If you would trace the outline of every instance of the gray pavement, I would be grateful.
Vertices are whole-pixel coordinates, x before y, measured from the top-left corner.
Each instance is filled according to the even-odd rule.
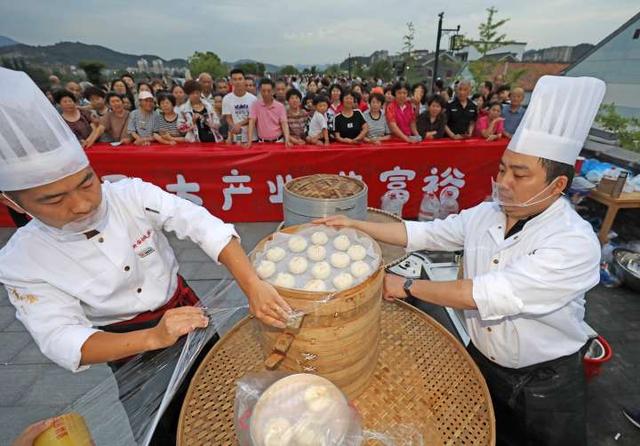
[[[12,439],[31,422],[57,414],[74,401],[112,376],[107,366],[97,366],[78,374],[73,374],[58,367],[42,356],[21,323],[15,320],[14,310],[1,287],[0,294],[0,423],[0,445],[9,445]],[[623,288],[611,289],[596,287],[587,296],[587,322],[610,342],[615,353],[612,361],[604,366],[602,375],[593,379],[589,385],[589,407],[588,418],[589,446],[640,445],[640,431],[625,420],[620,411],[620,404],[640,406],[640,315],[640,295]],[[217,266],[193,243],[171,237],[171,243],[179,259],[181,272],[198,294],[203,295],[213,288],[227,274],[224,268]],[[245,249],[250,250],[261,238],[276,229],[276,223],[237,224]],[[0,247],[12,235],[12,230],[0,229]]]

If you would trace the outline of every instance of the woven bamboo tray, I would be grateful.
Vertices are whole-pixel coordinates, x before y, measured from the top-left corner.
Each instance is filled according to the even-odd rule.
[[[314,174],[292,180],[285,185],[286,190],[294,194],[302,197],[322,199],[339,199],[356,195],[364,190],[365,186],[361,181],[354,178],[337,175],[325,174]]]
[[[380,339],[380,353],[377,366],[367,388],[354,402],[362,417],[365,429],[382,432],[406,423],[422,431],[425,445],[495,445],[495,419],[489,394],[484,379],[463,346],[448,332],[430,317],[405,303],[399,301],[393,303],[383,302]],[[256,327],[249,317],[241,321],[212,348],[194,376],[183,404],[179,420],[177,445],[181,446],[220,445],[237,445],[233,424],[235,388],[236,381],[247,373],[265,370]]]

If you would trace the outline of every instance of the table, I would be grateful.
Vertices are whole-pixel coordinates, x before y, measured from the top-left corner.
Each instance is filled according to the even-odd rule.
[[[379,361],[368,388],[353,403],[362,416],[364,429],[381,432],[405,426],[422,433],[425,445],[495,445],[495,420],[490,396],[483,377],[463,346],[444,328],[424,313],[403,302],[384,302],[382,307]],[[262,351],[258,339],[257,326],[249,317],[240,322],[213,347],[195,373],[184,401],[179,420],[177,442],[179,446],[223,445],[237,444],[233,423],[235,387],[236,381],[248,372],[264,371]]]
[[[595,189],[590,192],[588,197],[606,206],[607,210],[605,217],[598,235],[599,240],[602,245],[606,244],[608,240],[608,236],[619,209],[632,208],[640,208],[640,192],[622,193],[617,199],[596,189]]]
[[[380,145],[364,145],[333,144],[328,148],[316,146],[297,146],[288,150],[283,144],[254,144],[251,150],[225,144],[202,143],[171,146],[158,144],[144,146],[122,145],[114,148],[108,144],[98,144],[86,150],[92,165],[102,180],[116,181],[125,177],[139,177],[183,198],[204,206],[216,216],[228,222],[282,221],[283,188],[286,181],[296,177],[317,173],[330,173],[358,177],[368,184],[368,205],[374,207],[380,207],[382,195],[389,190],[401,191],[409,198],[402,217],[416,218],[424,191],[431,191],[439,197],[446,191],[454,193],[460,209],[471,207],[483,201],[491,192],[491,177],[496,175],[500,158],[506,146],[507,140],[488,142],[481,139],[454,140],[442,139],[415,144],[393,141]],[[5,207],[0,205],[0,226],[13,226]]]

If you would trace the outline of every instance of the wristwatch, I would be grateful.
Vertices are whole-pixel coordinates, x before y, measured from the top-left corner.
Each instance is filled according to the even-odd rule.
[[[405,290],[406,297],[413,298],[415,298],[415,296],[413,296],[410,290],[411,286],[413,285],[414,281],[413,279],[408,279],[404,282],[403,287],[404,292]]]

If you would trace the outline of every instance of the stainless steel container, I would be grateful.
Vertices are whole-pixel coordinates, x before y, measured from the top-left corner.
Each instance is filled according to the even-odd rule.
[[[318,174],[294,179],[286,184],[284,188],[283,199],[284,223],[285,227],[307,223],[315,219],[337,214],[342,214],[354,219],[367,220],[367,209],[368,189],[365,183],[355,178],[336,175]]]

